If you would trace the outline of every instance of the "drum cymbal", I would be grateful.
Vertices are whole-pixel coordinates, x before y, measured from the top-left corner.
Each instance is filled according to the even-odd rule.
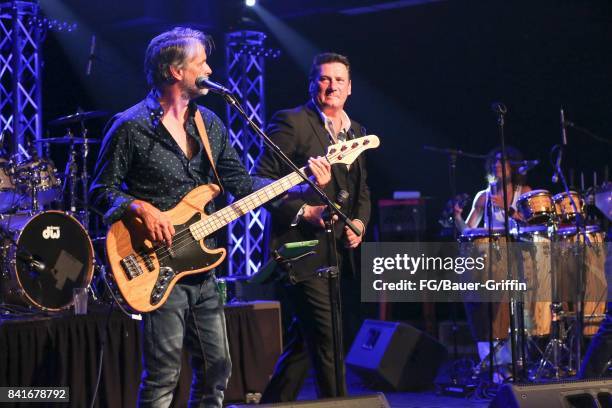
[[[90,138],[84,138],[76,137],[62,136],[64,137],[59,137],[40,139],[34,142],[39,144],[44,143],[67,144],[95,144],[100,143],[100,139]]]
[[[77,123],[87,120],[100,117],[107,116],[109,113],[105,111],[88,111],[86,112],[79,112],[58,118],[50,121],[48,125],[52,126],[56,126]]]

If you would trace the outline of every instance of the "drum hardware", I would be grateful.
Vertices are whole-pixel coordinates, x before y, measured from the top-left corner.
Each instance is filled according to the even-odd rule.
[[[517,201],[517,208],[520,213],[527,224],[548,224],[555,215],[555,208],[552,197],[549,191],[541,189],[530,191],[521,195]]]
[[[109,113],[105,111],[85,111],[77,110],[76,113],[57,118],[48,122],[48,126],[58,126],[74,124],[78,123],[82,123],[87,120],[108,116]]]
[[[563,192],[558,194],[553,197],[553,201],[555,205],[555,211],[558,218],[561,223],[573,223],[578,215],[581,215],[584,219],[584,201],[580,195],[575,191],[570,190],[569,193]],[[574,203],[576,207],[574,210]]]
[[[18,199],[14,178],[15,169],[13,163],[3,158],[0,158],[0,213],[8,211],[17,205]]]
[[[47,211],[38,213],[22,213],[3,217],[0,221],[0,228],[8,239],[3,240],[9,244],[3,262],[6,275],[2,281],[2,292],[5,303],[22,304],[43,311],[60,311],[69,308],[73,302],[73,289],[78,287],[87,288],[91,282],[94,268],[93,248],[87,232],[80,223],[70,216],[60,211]]]
[[[76,145],[85,144],[98,144],[102,141],[96,138],[77,137],[73,137],[71,132],[69,129],[68,132],[65,136],[59,137],[40,139],[35,141],[35,143],[44,144],[78,144]]]
[[[47,205],[58,199],[60,190],[61,180],[58,176],[56,168],[52,161],[44,158],[39,158],[34,154],[28,159],[20,161],[15,155],[10,163],[11,168],[10,172],[15,186],[15,190],[18,197],[17,204],[21,204],[19,208],[23,209],[28,208],[34,211],[39,211],[41,205]],[[9,207],[13,210],[17,205]]]
[[[556,213],[551,213],[548,218],[547,229],[550,246],[550,252],[549,256],[550,262],[550,284],[551,302],[549,306],[551,318],[550,331],[550,336],[543,355],[538,365],[535,375],[535,381],[543,376],[544,370],[547,366],[551,368],[552,372],[552,377],[557,380],[568,375],[571,371],[571,367],[561,365],[562,359],[566,356],[571,356],[570,350],[565,343],[565,336],[562,335],[561,326],[564,314],[563,305],[559,297],[559,275],[561,272],[558,266],[559,259],[557,251],[558,236],[557,221]]]
[[[45,143],[47,147],[51,144],[64,144],[69,146],[69,153],[64,172],[64,194],[68,196],[68,213],[77,217],[84,226],[89,227],[88,198],[88,189],[89,177],[87,169],[87,163],[90,145],[100,143],[100,139],[88,138],[88,130],[83,122],[89,118],[104,116],[106,112],[97,111],[89,112],[79,113],[56,119],[53,124],[63,124],[80,123],[81,127],[81,137],[75,137],[71,129],[67,129],[66,135],[61,137],[41,139],[36,142],[41,143]],[[78,184],[81,183],[81,197],[78,197]],[[83,211],[77,211],[78,203],[82,203]],[[79,167],[77,155],[81,162]],[[80,151],[77,150],[77,146],[80,146]]]

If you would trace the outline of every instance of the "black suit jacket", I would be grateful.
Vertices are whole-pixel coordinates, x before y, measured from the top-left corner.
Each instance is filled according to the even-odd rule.
[[[289,110],[280,111],[274,114],[268,125],[267,132],[270,137],[299,167],[305,166],[309,157],[325,156],[330,139],[319,114],[311,100],[305,105]],[[266,206],[271,213],[270,250],[278,249],[283,243],[319,239],[319,245],[315,248],[316,254],[295,263],[293,270],[298,279],[311,275],[314,270],[328,264],[328,245],[324,230],[303,221],[293,228],[291,224],[303,204],[316,205],[322,204],[318,198],[292,195],[291,198],[285,197]],[[323,191],[335,202],[339,190],[343,189],[354,192],[349,196],[348,203],[342,208],[350,219],[360,219],[366,227],[370,217],[370,194],[366,181],[365,159],[362,154],[351,166],[350,177],[347,176],[346,164],[336,164],[332,166],[332,180]],[[270,149],[266,149],[257,163],[255,175],[268,178],[277,179],[292,171],[281,162]],[[365,129],[351,118],[351,133],[357,137],[365,135]],[[336,234],[338,248],[344,248],[343,235],[343,225],[337,225]],[[348,254],[343,249],[339,255]],[[348,182],[355,184],[349,188]]]

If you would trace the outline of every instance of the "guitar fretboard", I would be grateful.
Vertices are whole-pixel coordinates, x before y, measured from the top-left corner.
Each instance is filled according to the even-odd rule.
[[[205,219],[192,224],[189,228],[193,236],[196,240],[201,240],[252,210],[279,196],[293,187],[304,181],[298,173],[293,172],[271,183],[265,187],[243,198],[216,212]],[[304,174],[305,167],[299,170]]]

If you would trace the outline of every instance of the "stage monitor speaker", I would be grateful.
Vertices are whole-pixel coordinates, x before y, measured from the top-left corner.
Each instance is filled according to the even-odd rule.
[[[293,407],[302,408],[389,408],[390,406],[383,393],[378,393],[376,394],[351,397],[337,398],[332,398],[313,401],[303,401],[269,404],[262,404],[257,405],[255,406],[263,408],[270,407],[275,407],[289,408]],[[228,406],[228,408],[249,407],[254,407],[251,405],[241,404]]]
[[[587,380],[567,381],[544,384],[507,384],[502,387],[489,407],[494,408],[539,408],[543,407],[550,408],[607,408],[612,407],[612,380],[608,379],[603,380]]]
[[[366,384],[381,390],[397,391],[416,390],[430,387],[433,383],[438,370],[447,357],[447,351],[445,347],[427,334],[407,324],[402,323],[373,320],[365,320],[346,358],[346,364],[361,377]]]

